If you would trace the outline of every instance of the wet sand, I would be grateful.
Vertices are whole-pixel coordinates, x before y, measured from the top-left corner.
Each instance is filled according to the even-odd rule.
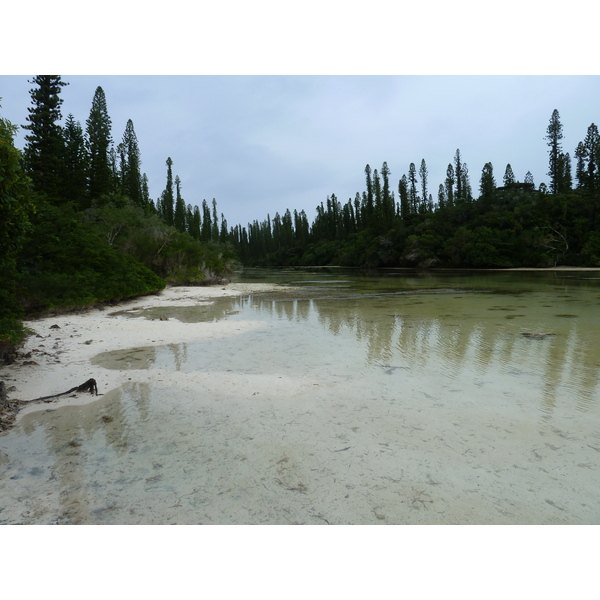
[[[10,393],[10,397],[26,401],[63,392],[81,384],[90,378],[96,379],[100,395],[118,387],[129,380],[131,376],[127,371],[102,370],[101,374],[90,363],[91,358],[102,352],[143,346],[148,347],[230,336],[262,326],[260,322],[219,322],[188,324],[174,319],[162,320],[131,319],[126,311],[140,311],[151,308],[168,309],[173,307],[210,305],[215,299],[274,290],[280,287],[268,284],[248,284],[238,283],[224,286],[202,287],[170,287],[156,295],[145,296],[113,306],[107,306],[89,311],[26,321],[24,325],[34,332],[27,340],[22,350],[23,354],[31,352],[31,358],[0,369],[7,387],[15,386],[16,390]],[[35,403],[22,409],[19,417],[34,411],[89,403],[98,398],[86,393],[79,393],[54,399],[50,405]],[[37,364],[22,364],[31,361]]]
[[[17,386],[13,395],[25,400],[64,391],[92,377],[97,380],[102,399],[82,393],[23,408],[14,431],[4,435],[11,442],[10,456],[0,435],[0,466],[8,466],[0,479],[0,523],[152,524],[600,524],[596,479],[600,438],[595,421],[586,421],[586,415],[539,428],[539,416],[524,402],[514,403],[521,390],[515,385],[498,390],[497,382],[483,381],[475,371],[452,385],[403,370],[390,374],[381,388],[371,391],[338,367],[332,376],[320,370],[297,375],[293,372],[182,371],[159,367],[122,370],[102,367],[94,358],[102,352],[146,348],[251,335],[268,326],[264,321],[224,320],[198,323],[132,318],[122,311],[205,305],[218,298],[281,288],[260,284],[236,284],[215,288],[172,288],[157,296],[140,298],[111,309],[45,319],[28,323],[41,337],[32,336],[26,344],[37,364],[2,369],[8,384]],[[482,384],[495,401],[481,404]],[[148,423],[144,434],[137,424]]]

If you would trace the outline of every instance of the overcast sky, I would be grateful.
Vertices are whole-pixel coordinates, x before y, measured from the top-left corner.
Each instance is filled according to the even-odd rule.
[[[377,170],[387,160],[395,193],[400,179],[413,161],[418,169],[423,158],[429,170],[428,189],[434,198],[458,147],[468,167],[473,190],[476,195],[483,165],[491,161],[499,185],[509,162],[518,181],[530,170],[536,185],[548,181],[548,148],[544,137],[553,109],[559,109],[564,134],[563,149],[572,155],[591,122],[600,123],[600,76],[137,76],[62,76],[69,85],[61,92],[63,119],[70,113],[85,127],[95,90],[100,85],[105,92],[114,143],[120,142],[128,119],[132,119],[141,149],[142,171],[148,174],[151,198],[156,199],[166,185],[166,157],[172,157],[174,175],[180,175],[184,200],[193,205],[214,199],[231,227],[289,210],[305,210],[311,220],[316,206],[333,193],[343,203],[365,189],[364,170],[366,164]],[[1,115],[19,126],[26,123],[31,75],[0,76]],[[17,145],[23,147],[25,130],[17,135]]]

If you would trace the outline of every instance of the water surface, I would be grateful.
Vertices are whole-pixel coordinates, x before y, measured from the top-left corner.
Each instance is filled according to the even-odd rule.
[[[0,513],[0,522],[138,523],[600,523],[598,472],[600,433],[599,385],[600,275],[593,272],[544,273],[380,273],[368,276],[339,270],[254,270],[239,275],[245,281],[284,283],[295,289],[219,300],[212,305],[136,311],[130,318],[176,318],[188,323],[251,319],[265,322],[262,328],[230,338],[104,353],[93,359],[98,368],[131,370],[132,382],[88,406],[64,408],[24,415],[16,429],[0,437],[0,496],[9,503]],[[158,375],[149,386],[149,372]]]

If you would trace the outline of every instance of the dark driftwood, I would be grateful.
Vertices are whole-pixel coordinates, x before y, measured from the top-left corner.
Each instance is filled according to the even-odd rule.
[[[48,401],[54,398],[76,392],[88,392],[93,395],[98,395],[98,390],[96,380],[91,378],[82,384],[64,392],[34,399],[27,402]]]

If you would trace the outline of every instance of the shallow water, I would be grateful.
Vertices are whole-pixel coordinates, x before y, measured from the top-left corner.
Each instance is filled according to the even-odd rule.
[[[222,299],[209,306],[131,312],[131,318],[176,318],[188,323],[246,319],[262,320],[265,327],[231,338],[105,353],[93,359],[97,367],[131,370],[131,383],[87,406],[48,410],[23,416],[16,429],[0,437],[0,523],[483,523],[599,523],[600,393],[599,385],[600,273],[380,274],[368,277],[342,271],[255,271],[241,274],[246,281],[287,283],[294,291]],[[164,381],[147,385],[149,370]]]

